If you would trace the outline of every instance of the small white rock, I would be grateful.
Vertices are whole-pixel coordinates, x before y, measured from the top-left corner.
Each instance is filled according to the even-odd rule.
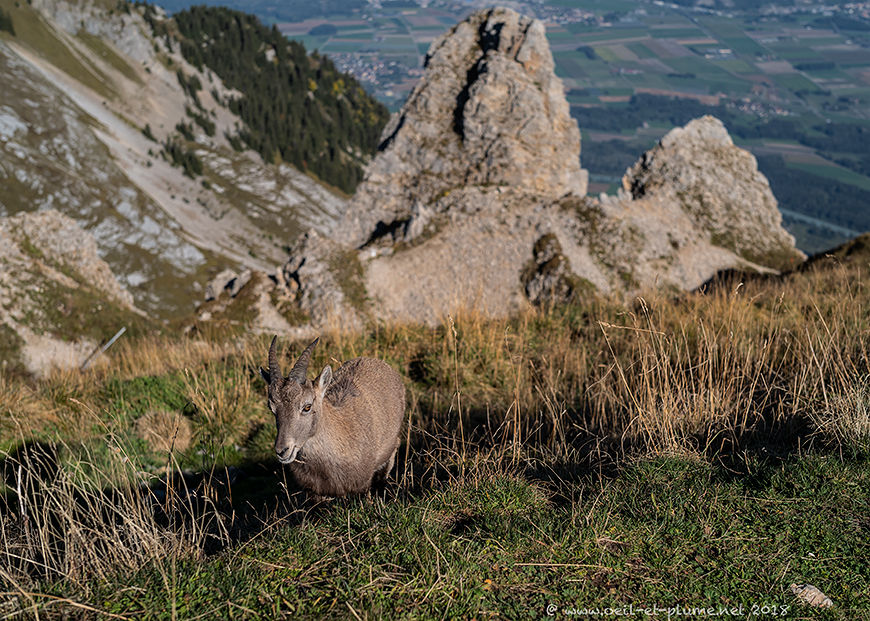
[[[824,608],[828,608],[833,607],[833,601],[820,590],[816,587],[810,584],[804,584],[798,585],[794,583],[790,585],[791,592],[799,599],[810,606]]]

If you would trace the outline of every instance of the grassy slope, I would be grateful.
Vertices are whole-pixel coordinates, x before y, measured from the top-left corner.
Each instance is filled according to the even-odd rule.
[[[121,613],[143,610],[157,617],[170,607],[181,617],[208,616],[276,618],[282,614],[347,617],[353,612],[373,618],[472,617],[534,618],[543,616],[549,604],[559,609],[626,606],[695,607],[775,607],[791,619],[802,615],[787,586],[792,582],[814,582],[837,602],[837,611],[820,618],[858,618],[859,610],[867,611],[866,525],[858,517],[870,511],[867,462],[811,457],[779,464],[753,463],[754,475],[738,478],[700,463],[663,457],[636,464],[611,481],[591,477],[546,487],[526,474],[513,474],[490,467],[474,468],[450,481],[383,500],[361,499],[339,501],[301,516],[255,540],[202,562],[192,559],[174,564],[168,581],[166,568],[147,567],[128,578],[132,588],[119,592],[113,584],[97,588],[96,597],[106,611]]]
[[[32,256],[33,261],[28,272],[21,270],[16,274],[18,286],[8,299],[9,309],[26,309],[14,313],[18,321],[40,335],[47,335],[61,341],[91,340],[96,343],[103,343],[122,327],[126,328],[126,336],[136,338],[153,333],[159,328],[154,321],[108,299],[103,291],[97,290],[71,267],[49,259],[25,238],[21,244],[22,251]],[[25,344],[20,335],[5,323],[0,323],[0,372],[9,376],[26,377],[26,370],[22,358],[22,348]],[[48,270],[57,270],[75,283],[75,287],[69,287],[46,274]],[[9,270],[9,266],[0,261],[0,267]],[[8,441],[15,441],[13,434]]]
[[[33,492],[29,527],[22,524],[16,499],[8,489],[0,543],[12,607],[38,609],[40,617],[85,614],[84,606],[132,617],[272,618],[282,614],[350,617],[540,617],[550,604],[562,608],[625,605],[740,606],[787,605],[786,618],[856,619],[868,613],[868,451],[870,447],[870,326],[867,239],[782,279],[725,280],[704,294],[653,296],[628,308],[602,299],[499,321],[464,315],[436,329],[387,325],[359,335],[326,334],[310,368],[363,354],[384,358],[408,377],[410,425],[396,472],[400,481],[381,497],[348,499],[313,507],[271,457],[272,430],[256,368],[265,361],[266,337],[226,344],[219,333],[201,340],[144,338],[120,344],[110,365],[85,375],[59,374],[36,386],[0,378],[0,436],[7,451],[22,437],[60,441],[60,475]],[[815,584],[836,601],[834,610],[818,614],[802,609],[787,589],[791,582]],[[150,429],[176,443],[169,455],[138,424],[154,411],[170,413],[192,430],[185,440],[173,425]],[[149,482],[154,499],[137,491],[140,482]]]
[[[84,63],[82,57],[70,49],[63,41],[63,37],[58,33],[33,9],[29,5],[13,0],[0,0],[0,8],[4,9],[11,17],[15,31],[15,42],[26,46],[46,59],[65,73],[105,97],[112,98],[116,96],[109,79],[95,67]],[[118,62],[124,63],[119,57]]]

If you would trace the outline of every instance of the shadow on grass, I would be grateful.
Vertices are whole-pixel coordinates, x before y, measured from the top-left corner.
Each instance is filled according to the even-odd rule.
[[[17,570],[35,580],[58,578],[59,570],[50,557],[62,557],[70,525],[95,533],[121,528],[129,517],[117,507],[136,497],[146,509],[141,514],[161,531],[176,535],[201,530],[197,545],[202,554],[211,555],[279,528],[293,528],[320,518],[353,499],[318,501],[308,496],[295,482],[289,469],[274,460],[249,460],[234,466],[216,466],[206,471],[176,470],[137,487],[90,489],[69,488],[61,503],[54,492],[62,461],[57,447],[45,442],[27,442],[10,452],[0,463],[6,490],[0,497],[0,516],[3,522],[3,555],[13,559]],[[371,495],[408,505],[451,482],[466,482],[487,468],[496,473],[511,473],[545,490],[552,506],[569,506],[575,501],[578,490],[593,488],[615,478],[638,457],[649,453],[640,444],[632,445],[614,435],[605,436],[583,429],[581,412],[567,413],[574,430],[553,441],[557,431],[542,423],[516,445],[507,426],[494,428],[485,411],[466,411],[463,434],[425,432],[415,428],[400,447],[392,479],[383,489],[373,490]],[[794,418],[778,422],[763,418],[738,438],[732,434],[693,438],[698,447],[707,447],[695,456],[706,458],[716,476],[726,480],[742,478],[750,488],[764,488],[776,466],[810,451],[844,455],[810,435],[810,423]],[[452,527],[457,533],[476,529],[475,516],[458,517]]]

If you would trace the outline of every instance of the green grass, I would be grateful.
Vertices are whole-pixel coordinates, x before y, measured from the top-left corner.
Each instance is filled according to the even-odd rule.
[[[83,285],[71,290],[48,279],[39,283],[38,292],[31,292],[30,297],[36,305],[30,324],[39,331],[49,333],[63,339],[71,339],[90,338],[97,342],[104,342],[122,327],[126,326],[130,337],[135,337],[153,329],[154,325],[150,320],[120,306],[106,301],[103,295]]]
[[[371,42],[363,42],[341,41],[330,40],[329,42],[321,46],[321,51],[328,54],[331,53],[354,53],[362,47],[368,48],[372,46]]]
[[[749,92],[750,86],[747,81],[733,75],[716,63],[697,57],[687,57],[681,58],[667,59],[666,64],[672,67],[675,73],[684,74],[688,73],[695,74],[696,79],[687,79],[683,78],[673,79],[671,83],[676,90],[685,90],[689,87],[711,94],[722,92],[729,94],[740,94]]]
[[[104,97],[113,98],[117,95],[110,85],[111,81],[95,67],[83,64],[79,59],[61,39],[59,34],[49,27],[39,14],[27,4],[13,0],[0,0],[0,7],[12,17],[15,31],[15,40],[27,46],[62,71]]]
[[[551,45],[555,44],[564,43],[568,42],[569,43],[577,39],[577,35],[569,31],[552,31],[547,33],[547,38]]]
[[[782,74],[771,76],[774,82],[779,86],[792,92],[803,91],[812,93],[820,90],[818,86],[813,82],[800,74],[795,73],[793,74]]]
[[[605,43],[609,41],[620,41],[624,39],[639,38],[646,38],[650,35],[646,29],[634,28],[617,29],[613,28],[604,30],[600,29],[596,29],[589,33],[583,33],[578,36],[578,45],[590,42]]]
[[[564,77],[570,76],[572,78],[581,78],[587,75],[587,72],[593,64],[602,62],[600,61],[590,61],[585,58],[581,59],[580,55],[576,53],[566,53],[558,52],[554,55],[557,71],[557,75]]]
[[[389,618],[476,617],[540,618],[551,605],[558,609],[629,606],[743,608],[747,619],[754,607],[773,606],[789,619],[807,614],[787,589],[790,583],[813,583],[835,601],[834,610],[812,614],[819,619],[856,619],[866,613],[870,571],[864,560],[870,551],[863,521],[855,517],[870,513],[870,478],[865,457],[845,461],[812,455],[800,460],[750,460],[751,474],[736,477],[726,469],[678,459],[660,458],[631,464],[614,478],[583,475],[569,482],[542,481],[540,477],[489,466],[473,467],[460,478],[438,482],[410,492],[388,492],[386,499],[354,499],[334,502],[306,514],[288,515],[287,524],[263,533],[260,537],[203,561],[180,561],[166,571],[150,566],[119,578],[128,588],[95,583],[91,600],[105,612],[151,618],[208,616],[212,618],[345,617],[353,613]],[[65,595],[62,582],[49,594]]]
[[[175,372],[170,374],[155,376],[144,376],[123,380],[119,378],[112,378],[103,385],[101,397],[105,404],[105,408],[119,415],[125,420],[133,420],[149,409],[162,409],[181,410],[185,408],[189,402],[185,389],[184,374],[180,372]]]
[[[658,56],[653,52],[645,45],[641,42],[634,42],[628,43],[625,46],[641,59],[654,58]]]
[[[847,82],[851,82],[855,79],[847,73],[837,68],[832,69],[811,69],[804,72],[814,78],[826,80],[842,80]]]
[[[720,38],[740,36],[743,35],[743,25],[732,19],[713,17],[709,18],[700,18],[700,23]]]
[[[305,35],[290,35],[289,38],[301,42],[307,50],[320,50],[329,39],[330,37]]]
[[[599,29],[595,26],[591,26],[587,24],[580,22],[575,23],[568,23],[563,26],[569,31],[573,33],[582,35],[592,33],[597,31]]]
[[[101,38],[83,31],[75,35],[83,42],[98,56],[130,80],[136,83],[144,86],[144,84],[139,76],[126,60],[121,57],[108,45]]]
[[[614,63],[620,60],[616,53],[610,48],[606,46],[596,46],[593,48],[597,56],[607,63]]]
[[[707,38],[707,35],[703,31],[693,27],[689,28],[676,28],[650,29],[649,33],[656,39],[686,39]]]
[[[629,96],[634,94],[634,89],[632,88],[623,86],[624,82],[619,81],[619,82],[613,81],[614,86],[607,85],[601,88],[601,94],[608,96]]]
[[[648,295],[627,309],[622,301],[585,296],[573,304],[496,320],[463,314],[438,327],[377,324],[360,333],[326,332],[311,361],[310,372],[361,355],[380,357],[403,374],[408,394],[407,419],[394,484],[382,494],[313,505],[271,457],[274,429],[257,366],[264,364],[269,337],[200,330],[192,337],[143,337],[118,343],[109,365],[84,373],[55,374],[38,383],[0,376],[0,448],[9,450],[22,438],[58,442],[58,475],[34,486],[28,525],[22,524],[12,489],[0,489],[3,547],[14,612],[51,619],[75,616],[84,610],[140,618],[390,617],[395,618],[539,618],[551,604],[559,610],[599,606],[786,606],[786,618],[857,619],[866,610],[870,576],[866,517],[870,512],[870,366],[861,336],[870,328],[863,274],[869,246],[863,237],[837,255],[780,278],[749,277],[693,294]],[[190,426],[189,442],[170,453],[156,449],[140,424],[154,410],[170,413]],[[788,589],[791,583],[814,583],[836,602],[835,609],[815,614],[801,608]],[[563,206],[584,213],[591,227],[601,219],[594,206],[578,200]],[[300,343],[289,343],[290,359],[300,352]]]
[[[623,77],[634,86],[640,88],[651,88],[666,89],[670,88],[670,81],[660,74],[648,72],[643,72],[643,73],[631,75],[627,74]]]
[[[713,61],[715,65],[727,71],[737,73],[757,73],[757,69],[745,61],[738,59],[727,59],[723,60]]]
[[[787,43],[785,44],[776,44],[770,46],[770,50],[783,59],[795,62],[801,62],[818,61],[823,60],[822,56],[807,46]]]
[[[742,55],[752,56],[765,54],[767,50],[752,39],[745,36],[734,36],[721,38],[721,42],[736,53]]]

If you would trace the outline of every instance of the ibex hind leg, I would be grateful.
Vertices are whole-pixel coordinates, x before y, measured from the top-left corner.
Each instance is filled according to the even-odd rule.
[[[398,449],[396,447],[387,462],[377,470],[375,472],[372,479],[372,489],[379,491],[384,489],[386,485],[388,477],[394,466],[396,453]]]

